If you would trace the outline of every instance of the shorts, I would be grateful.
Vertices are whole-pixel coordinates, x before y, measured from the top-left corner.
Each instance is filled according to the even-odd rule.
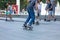
[[[6,15],[9,15],[10,14],[7,10],[6,13]]]
[[[11,10],[9,10],[9,13],[12,14],[14,12]]]
[[[53,11],[48,11],[48,15],[52,15],[51,16],[53,15]]]

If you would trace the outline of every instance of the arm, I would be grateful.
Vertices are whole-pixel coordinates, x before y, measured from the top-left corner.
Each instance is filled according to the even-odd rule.
[[[37,1],[35,5],[36,11],[38,9],[38,5],[36,4],[38,4]]]
[[[47,10],[49,10],[53,8],[53,6],[54,5],[50,4],[51,7]]]

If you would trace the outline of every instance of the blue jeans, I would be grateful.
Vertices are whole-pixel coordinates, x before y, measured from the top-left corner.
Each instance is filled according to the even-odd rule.
[[[30,23],[27,25],[31,26],[35,19],[35,16],[34,9],[27,9],[28,13],[28,17],[25,23],[25,24]]]

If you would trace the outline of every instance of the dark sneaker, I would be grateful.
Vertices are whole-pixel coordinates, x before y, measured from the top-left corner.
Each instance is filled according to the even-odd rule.
[[[53,20],[56,21],[56,19]]]
[[[32,23],[35,24],[35,22]]]
[[[36,25],[39,25],[39,22],[37,20]]]
[[[9,21],[13,21],[15,20],[11,20]]]
[[[52,20],[47,20],[45,21],[50,22]]]
[[[46,19],[43,20],[46,21]]]
[[[24,23],[23,27],[27,27],[26,23],[25,25]]]
[[[6,21],[8,21],[7,18]]]

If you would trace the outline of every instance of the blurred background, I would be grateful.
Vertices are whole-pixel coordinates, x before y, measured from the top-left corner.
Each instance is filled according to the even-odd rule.
[[[17,12],[16,14],[12,13],[14,15],[28,15],[26,9],[27,3],[28,5],[27,0],[12,0],[14,1],[10,0],[0,0],[0,14],[5,14],[6,3],[10,2],[12,5],[15,4],[15,8]],[[58,15],[60,15],[60,0],[56,0],[56,10],[55,14]],[[45,15],[46,13],[45,9],[46,5],[46,0],[42,0],[42,10],[41,15]],[[13,6],[13,8],[14,8],[14,7]],[[44,11],[44,12],[43,13],[43,11]]]
[[[23,9],[26,9],[27,4],[27,0],[20,0],[20,11],[24,10],[23,11],[25,10]],[[56,0],[56,13],[54,14],[59,15],[60,15],[60,11],[59,13],[60,9],[60,0]],[[46,13],[45,9],[46,5],[46,0],[42,0],[42,10],[41,15],[45,15]],[[25,13],[23,14],[26,14],[26,10]],[[43,13],[43,11],[44,11],[44,12]]]

